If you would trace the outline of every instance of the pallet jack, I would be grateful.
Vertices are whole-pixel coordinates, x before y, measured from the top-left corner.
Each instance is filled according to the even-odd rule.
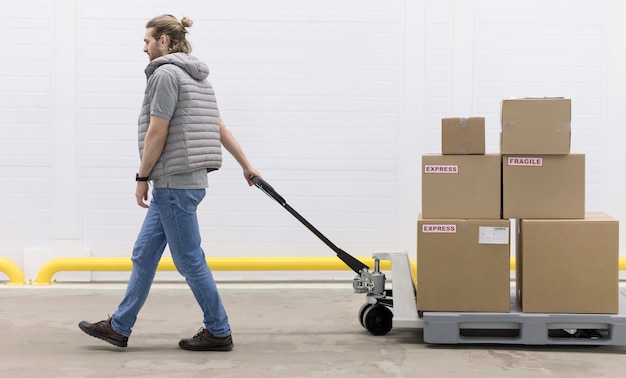
[[[268,183],[260,177],[250,177],[254,185],[282,206],[336,253],[338,258],[356,273],[353,282],[354,293],[366,294],[366,300],[359,310],[358,319],[361,325],[374,336],[386,335],[393,327],[417,329],[423,329],[424,342],[436,344],[514,344],[537,345],[626,345],[626,295],[619,293],[619,314],[533,314],[523,313],[516,302],[515,293],[511,292],[511,311],[507,313],[490,313],[418,312],[416,301],[417,295],[416,285],[412,275],[411,264],[406,252],[377,252],[373,253],[374,267],[370,272],[370,267],[341,249],[334,244],[287,203],[285,199]],[[393,274],[393,289],[386,287],[386,275],[380,271],[380,261],[390,261]]]
[[[359,311],[359,321],[372,335],[385,335],[392,329],[394,313],[389,309],[393,307],[392,289],[385,289],[386,277],[380,270],[380,259],[374,255],[374,269],[370,272],[370,267],[338,247],[325,236],[288,204],[286,200],[267,182],[259,177],[252,177],[251,179],[255,186],[275,200],[337,254],[337,257],[356,273],[353,282],[354,293],[365,293],[367,298],[366,302]],[[415,290],[413,286],[410,295],[415,299]],[[415,308],[415,316],[417,321],[417,309]],[[390,257],[388,253],[382,257]],[[408,256],[406,259],[408,264]]]

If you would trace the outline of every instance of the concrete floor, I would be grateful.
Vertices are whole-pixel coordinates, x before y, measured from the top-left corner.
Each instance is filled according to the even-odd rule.
[[[421,330],[395,329],[385,336],[372,336],[358,323],[357,314],[365,296],[352,293],[351,283],[336,283],[257,284],[235,283],[220,283],[219,287],[231,320],[235,349],[231,352],[190,352],[178,349],[179,338],[192,336],[202,324],[199,310],[188,288],[182,283],[156,283],[135,327],[127,348],[118,348],[82,333],[77,326],[79,320],[100,321],[114,311],[124,292],[125,284],[58,284],[46,287],[0,285],[0,376],[8,377],[321,377],[622,377],[626,369],[626,347],[466,345],[438,346],[423,343]]]

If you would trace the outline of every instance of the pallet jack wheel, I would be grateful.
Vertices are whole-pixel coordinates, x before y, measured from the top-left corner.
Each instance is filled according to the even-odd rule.
[[[366,309],[363,314],[362,321],[365,327],[372,335],[379,336],[387,334],[392,328],[392,322],[393,314],[390,309],[383,305],[375,304]]]
[[[365,312],[371,307],[374,305],[371,303],[366,303],[362,305],[358,313],[358,319],[361,325],[365,328],[364,317]]]

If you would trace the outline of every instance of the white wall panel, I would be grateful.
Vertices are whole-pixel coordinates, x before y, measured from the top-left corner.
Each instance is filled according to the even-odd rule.
[[[53,183],[54,130],[52,120],[54,112],[53,77],[54,48],[51,36],[54,29],[53,6],[49,1],[30,0],[19,2],[1,2],[0,7],[0,32],[3,36],[3,53],[0,62],[0,224],[0,256],[12,259],[21,266],[23,265],[23,249],[26,244],[49,245],[53,239],[52,212],[53,196],[50,190]]]
[[[12,258],[25,268],[30,279],[45,260],[62,255],[128,256],[145,211],[135,205],[133,178],[138,165],[136,124],[145,84],[144,69],[149,60],[142,51],[145,21],[161,13],[192,17],[194,24],[188,31],[194,54],[208,63],[222,115],[251,160],[290,204],[339,246],[355,256],[367,256],[378,250],[415,250],[415,221],[420,208],[420,155],[440,151],[440,120],[444,117],[486,116],[487,152],[498,152],[500,100],[512,96],[560,96],[572,98],[572,150],[587,154],[587,209],[606,211],[622,220],[622,255],[626,255],[624,243],[626,154],[623,143],[626,138],[622,120],[625,50],[621,47],[626,28],[620,16],[626,11],[619,0],[557,2],[497,0],[342,0],[298,1],[286,0],[132,1],[29,0],[0,4],[0,31],[8,48],[0,61],[0,209],[0,256]],[[205,250],[211,256],[327,256],[333,252],[283,209],[256,189],[246,187],[236,162],[226,154],[223,169],[210,175],[210,190],[199,212]],[[91,276],[96,280],[121,277],[102,272]]]

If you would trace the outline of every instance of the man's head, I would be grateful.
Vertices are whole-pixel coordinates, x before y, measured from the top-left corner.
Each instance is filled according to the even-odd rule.
[[[150,61],[166,54],[180,52],[187,53],[191,53],[191,47],[189,43],[186,39],[187,29],[185,28],[191,27],[193,23],[191,19],[184,17],[179,21],[173,15],[161,15],[150,20],[146,25],[146,33],[144,39],[144,51],[148,54]]]

